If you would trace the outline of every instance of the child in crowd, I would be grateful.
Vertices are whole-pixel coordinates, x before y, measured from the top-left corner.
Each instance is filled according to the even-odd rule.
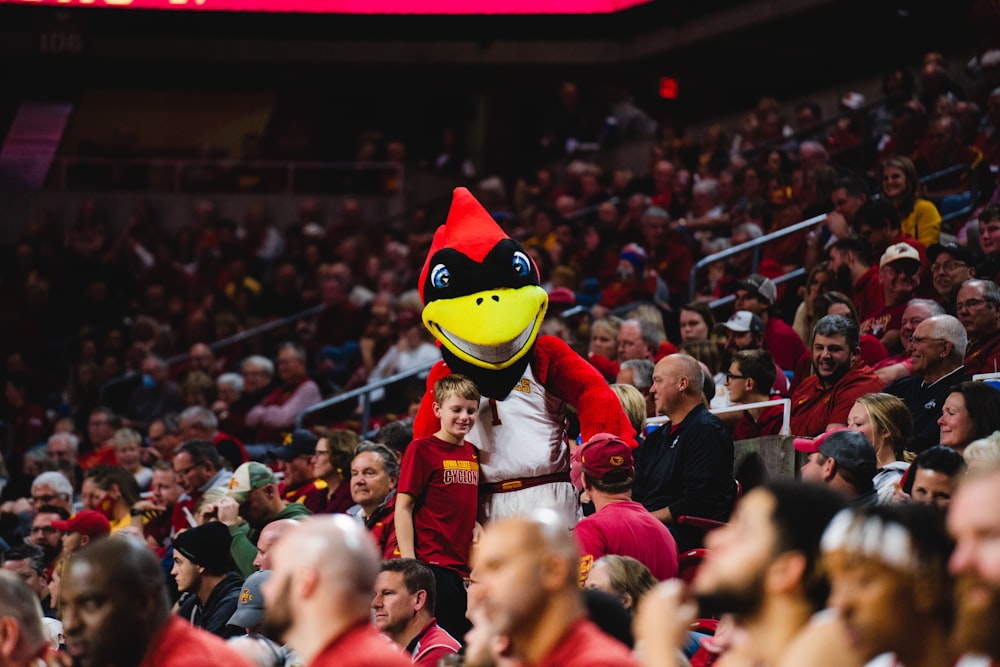
[[[472,381],[461,375],[454,374],[440,379],[434,386],[434,415],[440,419],[441,427],[434,435],[414,440],[406,449],[402,459],[394,521],[401,557],[416,558],[428,564],[435,574],[438,623],[455,637],[462,637],[467,629],[465,579],[469,574],[469,559],[478,506],[479,463],[477,449],[464,439],[474,426],[479,408],[480,392]]]

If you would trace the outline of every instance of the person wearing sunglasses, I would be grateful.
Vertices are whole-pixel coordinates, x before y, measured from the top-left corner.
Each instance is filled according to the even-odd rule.
[[[900,331],[902,316],[908,302],[913,297],[920,284],[920,255],[914,247],[905,243],[897,243],[888,247],[881,257],[879,264],[879,282],[882,289],[883,306],[861,322],[861,333],[876,336],[890,352],[894,353],[900,345]]]

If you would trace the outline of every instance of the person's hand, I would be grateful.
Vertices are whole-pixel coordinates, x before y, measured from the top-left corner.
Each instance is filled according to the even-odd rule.
[[[841,214],[835,211],[827,212],[826,222],[826,226],[833,235],[840,239],[849,237],[851,233],[850,227],[845,217]]]
[[[144,499],[133,504],[132,509],[139,510],[145,512],[149,511],[160,512],[165,511],[166,507],[158,505],[151,499]]]
[[[33,512],[33,506],[31,500],[24,497],[22,497],[12,501],[7,501],[0,505],[0,514],[20,514]]]
[[[227,496],[220,499],[214,504],[217,514],[218,520],[225,525],[230,526],[237,524],[239,517],[239,504],[232,498]]]
[[[140,449],[140,462],[145,466],[150,467],[155,463],[162,460],[162,455],[155,447],[144,447]]]
[[[641,599],[633,623],[633,631],[637,646],[644,659],[642,664],[653,665],[662,665],[673,664],[672,659],[683,644],[690,626],[696,615],[697,609],[695,603],[687,598],[684,584],[678,579],[663,581],[645,594]]]

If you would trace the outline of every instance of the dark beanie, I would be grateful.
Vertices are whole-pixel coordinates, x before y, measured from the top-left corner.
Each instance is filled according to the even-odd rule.
[[[210,575],[223,575],[231,569],[231,562],[230,549],[231,537],[228,527],[216,520],[185,531],[178,535],[173,542],[173,548],[195,564],[204,568]]]

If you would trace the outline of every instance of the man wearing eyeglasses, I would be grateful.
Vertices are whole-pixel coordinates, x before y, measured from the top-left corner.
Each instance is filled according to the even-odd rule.
[[[869,334],[877,337],[891,354],[899,346],[902,315],[908,302],[913,296],[920,283],[920,257],[918,251],[907,243],[897,243],[888,247],[880,259],[879,282],[882,289],[883,306],[861,322],[861,335]]]
[[[887,388],[886,392],[899,397],[906,405],[914,419],[913,435],[906,445],[908,451],[919,453],[939,442],[939,428],[937,421],[940,417],[945,399],[954,385],[970,378],[962,362],[968,345],[967,334],[961,322],[951,315],[938,315],[927,318],[918,324],[910,340],[910,350],[912,365],[912,376],[899,379]]]
[[[29,544],[39,547],[44,555],[47,575],[51,573],[55,563],[61,552],[62,546],[61,538],[62,532],[52,525],[61,520],[69,519],[69,514],[64,508],[48,505],[40,507],[32,520],[30,535],[25,541]]]
[[[770,388],[774,382],[775,372],[774,362],[770,354],[763,350],[741,350],[734,355],[726,375],[725,384],[729,393],[730,402],[734,404],[750,404],[770,400]],[[782,424],[783,408],[780,404],[766,407],[744,410],[733,428],[733,441],[778,434]]]
[[[944,307],[948,314],[954,315],[958,292],[964,282],[976,276],[976,270],[973,264],[973,258],[969,249],[956,243],[934,244],[928,250],[928,257],[931,262],[930,270],[933,286],[938,295],[937,299]]]
[[[968,334],[969,342],[964,361],[967,374],[990,373],[1000,371],[1000,288],[991,280],[972,279],[964,282],[958,292],[956,303],[956,314]]]

